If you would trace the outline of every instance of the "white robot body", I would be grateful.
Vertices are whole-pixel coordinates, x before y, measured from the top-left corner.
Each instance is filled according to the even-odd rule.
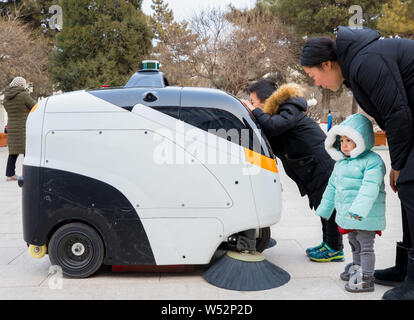
[[[240,232],[253,229],[260,230],[279,222],[281,215],[281,191],[280,180],[275,160],[271,153],[264,155],[159,111],[139,101],[128,110],[84,90],[71,93],[53,96],[41,101],[35,110],[30,113],[27,123],[26,156],[24,162],[23,207],[24,235],[26,242],[37,246],[46,245],[57,228],[68,222],[85,222],[95,228],[102,238],[106,249],[104,264],[152,264],[159,265],[208,264],[218,247]],[[111,201],[109,191],[105,199],[98,199],[100,184],[122,196],[123,207],[102,205]],[[186,88],[168,88],[170,92],[179,91],[182,97],[171,103],[182,109]],[[148,242],[145,246],[129,254],[137,246],[133,243],[141,238]],[[132,225],[142,226],[139,235],[128,237],[133,232]],[[218,90],[203,89],[202,94],[216,94]],[[163,96],[160,89],[151,92],[156,95]],[[37,185],[37,193],[29,195],[30,191]],[[83,190],[89,181],[94,187]],[[266,148],[265,142],[261,140],[261,147]],[[94,196],[87,193],[93,188]],[[189,89],[189,94],[194,94],[193,89]],[[83,192],[77,195],[79,187]]]

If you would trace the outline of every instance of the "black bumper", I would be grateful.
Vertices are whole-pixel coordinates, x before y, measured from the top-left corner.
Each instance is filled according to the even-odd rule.
[[[105,244],[105,264],[124,265],[138,264],[155,265],[155,261],[149,241],[140,219],[134,207],[119,190],[101,181],[81,175],[59,170],[29,166],[24,166],[23,171],[22,203],[23,217],[23,236],[26,243],[37,245],[47,244],[55,230],[66,223],[77,221],[86,223],[96,229],[101,236]]]

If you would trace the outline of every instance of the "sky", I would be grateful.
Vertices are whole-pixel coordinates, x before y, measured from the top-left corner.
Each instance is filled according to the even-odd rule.
[[[250,9],[255,6],[256,0],[166,0],[163,2],[168,3],[168,7],[173,10],[174,17],[176,21],[180,21],[184,19],[189,20],[196,13],[204,9],[215,7],[226,8],[228,4],[232,4],[235,7],[239,9]],[[146,14],[151,15],[153,12],[150,6],[151,6],[152,0],[143,0],[142,10]]]

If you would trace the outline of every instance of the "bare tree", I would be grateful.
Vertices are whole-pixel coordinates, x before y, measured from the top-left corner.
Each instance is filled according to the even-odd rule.
[[[246,89],[250,81],[259,79],[266,75],[271,76],[281,82],[286,81],[292,71],[297,64],[296,53],[299,49],[296,39],[296,35],[292,30],[285,27],[275,18],[256,10],[246,14],[241,12],[234,11],[226,17],[233,23],[234,27],[233,31],[229,36],[223,46],[222,50],[221,69],[224,77],[223,89],[237,95],[239,91]]]
[[[224,90],[236,95],[247,88],[251,80],[256,80],[266,75],[272,74],[282,80],[286,79],[289,74],[289,66],[295,66],[297,60],[295,56],[298,47],[295,33],[278,22],[278,20],[260,11],[241,12],[236,10],[225,12],[218,9],[212,9],[203,12],[191,20],[190,24],[199,36],[197,46],[193,57],[195,72],[198,76],[209,80],[211,86]]]
[[[218,88],[236,95],[247,88],[250,82],[260,79],[266,74],[284,81],[297,64],[299,53],[299,45],[294,30],[288,28],[281,24],[277,19],[259,10],[253,10],[241,12],[232,8],[225,10],[218,8],[211,8],[194,15],[191,21],[178,23],[174,21],[173,12],[163,0],[153,0],[152,8],[154,12],[151,20],[156,40],[152,56],[160,60],[162,69],[167,75],[172,84],[183,85],[198,85]]]
[[[21,76],[27,79],[33,86],[35,96],[44,95],[50,95],[52,92],[52,86],[48,66],[49,62],[48,58],[49,52],[49,47],[46,40],[43,36],[35,34],[31,29],[15,19],[9,17],[0,19],[0,89],[3,89],[15,76]]]
[[[194,16],[190,21],[190,27],[197,33],[198,37],[195,50],[192,57],[194,73],[199,77],[209,81],[211,86],[218,88],[220,88],[220,76],[221,72],[220,68],[222,64],[220,60],[223,46],[227,39],[226,34],[231,31],[231,24],[225,17],[225,13],[222,9],[215,8],[204,10]]]
[[[190,29],[185,21],[179,23],[175,21],[172,10],[168,8],[168,4],[164,3],[164,0],[153,0],[151,7],[155,12],[150,19],[154,35],[156,44],[153,49],[152,57],[160,60],[162,69],[167,75],[170,83],[173,85],[189,86],[198,84],[196,74],[194,73],[193,60],[194,51],[197,44],[198,35],[194,31]]]

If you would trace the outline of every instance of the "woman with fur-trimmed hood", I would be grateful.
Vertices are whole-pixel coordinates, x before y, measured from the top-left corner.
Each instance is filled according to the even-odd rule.
[[[244,105],[252,111],[269,141],[274,153],[282,162],[286,173],[297,185],[302,196],[307,195],[309,199],[310,208],[316,209],[319,205],[335,163],[325,150],[324,143],[326,135],[315,121],[306,115],[307,105],[302,88],[295,84],[286,84],[277,89],[274,83],[269,80],[262,80],[255,83],[249,88],[251,103],[243,100]],[[307,249],[306,253],[311,260],[320,262],[339,261],[344,259],[342,237],[337,228],[334,216],[327,221],[322,219],[323,240],[321,244],[315,247]]]

